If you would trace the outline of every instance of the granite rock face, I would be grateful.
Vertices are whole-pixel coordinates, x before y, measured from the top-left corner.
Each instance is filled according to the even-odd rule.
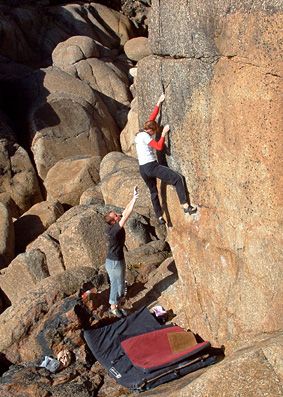
[[[17,62],[35,67],[38,65],[50,66],[51,54],[57,44],[62,42],[72,36],[82,35],[87,36],[104,46],[112,49],[124,43],[130,38],[132,34],[130,21],[126,16],[103,5],[92,2],[76,4],[54,5],[48,3],[36,5],[27,5],[14,2],[15,4],[0,5],[1,20],[3,21],[3,31],[5,35],[10,37],[10,40],[4,40],[0,43],[1,47],[1,54],[6,57]],[[9,44],[18,42],[17,46]],[[26,32],[25,36],[21,33]]]
[[[26,294],[19,298],[17,305],[13,305],[7,309],[1,315],[0,330],[0,341],[1,351],[6,354],[7,359],[15,363],[38,359],[43,354],[52,354],[52,349],[63,341],[64,335],[68,335],[68,321],[61,321],[61,326],[59,326],[60,321],[56,323],[55,315],[58,311],[58,306],[62,305],[59,315],[65,314],[72,305],[63,302],[63,299],[77,292],[86,281],[93,282],[94,286],[98,285],[97,269],[85,267],[79,267],[81,268],[71,269],[59,274],[41,280],[33,290],[29,290]],[[78,339],[78,333],[74,332],[73,336],[74,340]],[[58,332],[57,339],[55,336],[56,328]],[[78,299],[78,297],[74,297],[73,301]],[[72,338],[72,331],[69,336]]]
[[[60,160],[74,156],[95,156],[102,157],[112,150],[120,150],[119,133],[126,123],[128,109],[132,98],[128,85],[128,69],[132,65],[123,52],[122,47],[133,35],[133,25],[124,14],[97,3],[88,3],[52,5],[51,2],[35,5],[24,3],[20,6],[16,1],[12,4],[0,5],[2,35],[0,41],[1,56],[0,65],[1,72],[0,85],[0,108],[9,115],[16,127],[16,136],[12,146],[3,148],[4,153],[0,158],[1,163],[8,159],[3,158],[8,149],[13,155],[11,163],[19,168],[23,163],[27,172],[29,165],[20,150],[16,150],[17,140],[21,140],[27,150],[32,155],[38,176],[44,180],[49,170]],[[25,177],[25,173],[12,169],[14,185],[19,185]],[[28,191],[31,204],[19,209],[21,214],[37,201],[32,198],[32,192]],[[30,170],[27,186],[26,191],[33,182]],[[8,45],[8,41],[17,42],[18,46]],[[0,186],[0,193],[8,191]],[[14,201],[19,198],[12,196]]]
[[[282,129],[282,119],[280,115],[280,86],[282,82],[282,72],[280,60],[278,27],[282,18],[282,6],[276,1],[267,3],[245,1],[229,6],[228,2],[188,2],[180,0],[163,2],[153,1],[149,34],[149,38],[154,55],[143,59],[138,64],[137,87],[141,125],[148,117],[149,111],[163,90],[166,96],[161,115],[161,124],[170,123],[171,129],[167,143],[170,150],[167,161],[170,166],[184,175],[192,202],[200,207],[196,216],[186,218],[178,207],[177,196],[171,188],[167,188],[167,202],[172,225],[168,237],[179,274],[181,290],[184,297],[182,311],[187,325],[207,339],[230,346],[241,344],[240,337],[251,338],[261,332],[274,332],[282,327],[282,273],[279,266],[282,261],[282,187],[280,172],[282,165],[282,141],[280,137]]]
[[[22,213],[29,209],[35,203],[42,200],[42,195],[39,186],[37,176],[31,161],[27,152],[24,148],[17,143],[15,134],[12,128],[10,127],[8,118],[1,112],[0,115],[0,193],[3,197],[4,192],[6,197],[0,198],[1,201],[8,202],[9,200],[13,202],[13,211],[12,215],[17,215]]]
[[[29,116],[31,148],[38,173],[41,178],[45,179],[47,173],[58,161],[68,157],[90,155],[102,157],[110,151],[119,149],[118,129],[112,117],[98,94],[90,88],[88,84],[55,67],[50,67],[43,72],[39,71],[29,77],[29,86],[36,85],[41,98],[33,102],[32,109]]]
[[[122,150],[126,155],[131,156],[136,158],[137,156],[135,147],[134,140],[136,134],[139,130],[139,125],[138,114],[139,112],[137,98],[134,98],[132,102],[131,103],[131,108],[128,114],[128,118],[127,123],[125,127],[122,131],[120,135],[120,139],[121,145]]]
[[[59,237],[59,241],[64,262],[66,268],[81,266],[85,266],[98,268],[103,265],[106,257],[107,243],[105,233],[105,223],[102,215],[97,212],[92,208],[87,208],[81,207],[78,215],[73,217],[70,221],[66,223]]]
[[[66,212],[41,235],[28,246],[27,250],[40,249],[45,255],[50,274],[56,274],[73,267],[79,267],[84,266],[98,268],[103,265],[106,254],[105,222],[101,213],[97,211],[96,207],[92,205],[85,206],[75,206]]]
[[[10,263],[8,267],[1,271],[0,278],[0,284],[1,288],[12,303],[16,302],[29,292],[39,282],[50,275],[48,269],[46,261],[45,254],[39,250],[36,249],[19,255]]]
[[[151,55],[151,51],[149,46],[148,39],[145,37],[137,37],[127,41],[124,46],[124,50],[128,58],[133,60],[134,61],[138,61],[147,56]]]
[[[6,267],[13,258],[15,251],[15,241],[14,228],[10,211],[4,204],[0,202],[0,269]]]
[[[280,355],[282,356],[282,332],[268,336],[264,341],[256,343],[252,346],[235,353],[221,362],[208,368],[205,372],[200,374],[196,380],[193,373],[170,384],[160,386],[156,390],[144,393],[146,397],[153,397],[157,393],[165,397],[206,397],[204,396],[216,397],[220,396],[227,397],[243,397],[248,396],[255,397],[264,395],[269,397],[282,396],[282,362]],[[196,371],[195,376],[200,371]]]
[[[112,117],[120,128],[124,127],[129,106],[131,95],[128,86],[128,69],[131,64],[124,54],[119,54],[119,49],[109,49],[91,38],[83,36],[73,36],[67,40],[58,44],[52,54],[53,64],[62,70],[88,83],[95,92],[99,93],[102,100]]]
[[[61,216],[64,212],[62,205],[57,201],[43,201],[36,204],[32,207],[19,218],[14,222],[16,252],[20,253],[21,252],[25,251],[26,246],[42,233]]]
[[[132,198],[134,186],[138,186],[139,192],[139,199],[134,209],[139,213],[148,217],[152,215],[153,211],[151,207],[150,197],[148,189],[145,185],[140,175],[138,168],[138,163],[136,159],[119,152],[111,152],[103,158],[100,168],[101,189],[105,203],[111,205],[115,205],[121,207],[125,207]]]
[[[99,156],[75,156],[63,159],[59,161],[50,169],[44,182],[47,193],[47,198],[57,200],[61,203],[73,206],[77,205],[83,192],[89,188],[93,187],[99,180],[99,166],[101,159]]]

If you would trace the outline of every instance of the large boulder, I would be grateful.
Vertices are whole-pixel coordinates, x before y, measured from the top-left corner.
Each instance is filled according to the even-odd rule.
[[[137,155],[134,141],[136,133],[139,131],[138,107],[138,101],[135,97],[131,103],[131,107],[127,117],[127,123],[125,127],[122,131],[120,137],[121,146],[123,153],[124,153],[129,156],[137,158]]]
[[[50,168],[60,160],[69,157],[86,155],[102,157],[111,151],[120,149],[118,131],[116,124],[99,95],[92,90],[88,84],[54,67],[50,67],[44,71],[38,72],[31,76],[29,81],[31,85],[37,85],[41,95],[38,100],[34,102],[29,118],[31,129],[31,148],[40,178],[45,179]]]
[[[1,54],[19,63],[36,66],[50,64],[51,54],[56,45],[72,36],[87,36],[98,42],[103,46],[111,49],[118,48],[133,36],[133,26],[127,17],[119,12],[96,3],[92,2],[78,4],[54,5],[54,1],[48,3],[45,0],[43,5],[25,5],[24,2],[16,3],[10,6],[5,4],[0,6],[1,18],[3,22],[3,38],[0,42]],[[8,41],[3,39],[10,35],[12,42],[17,42],[18,46],[11,46]],[[25,35],[21,34],[24,30]]]
[[[64,212],[62,205],[57,201],[43,201],[36,204],[32,207],[19,218],[14,222],[16,252],[23,252],[28,244],[41,234],[63,214]]]
[[[86,266],[98,268],[104,264],[107,246],[105,232],[105,222],[103,218],[103,212],[97,210],[96,205],[82,205],[74,207],[67,211],[42,234],[27,247],[27,252],[34,250],[39,250],[44,254],[48,270],[51,275],[55,275],[62,272],[66,269],[74,267]]]
[[[35,240],[34,247],[38,244],[43,247],[47,257],[51,261],[54,254],[56,257],[55,248],[61,250],[62,266],[66,269],[73,267],[80,267],[84,266],[98,268],[104,264],[107,248],[105,230],[105,222],[102,213],[96,209],[96,205],[77,205],[66,212],[52,225],[48,229],[42,236],[46,241],[44,242]],[[56,243],[48,255],[50,247],[50,239]],[[59,270],[61,266],[57,258],[56,262]]]
[[[65,271],[64,261],[63,260],[59,242],[54,238],[50,235],[48,231],[38,236],[38,237],[26,247],[26,252],[34,250],[38,250],[44,253],[45,255],[48,271],[51,276]]]
[[[0,276],[0,287],[12,303],[14,303],[20,299],[36,285],[41,280],[49,276],[48,270],[44,253],[39,250],[35,250],[19,255],[9,264],[9,266],[1,271]]]
[[[273,334],[263,340],[237,352],[226,358],[220,363],[211,367],[192,382],[188,381],[187,377],[171,384],[171,388],[162,387],[160,391],[164,397],[181,397],[185,396],[200,397],[210,396],[211,397],[217,397],[220,395],[224,397],[242,397],[249,396],[253,397],[262,396],[272,397],[282,395],[281,382],[282,384],[282,367],[280,367],[280,355],[282,355],[282,333],[280,334]]]
[[[99,180],[99,167],[101,159],[99,156],[75,156],[60,160],[49,170],[44,183],[47,193],[47,199],[57,200],[62,204],[73,206],[79,204],[80,198],[84,191],[96,185]]]
[[[90,21],[95,25],[97,34],[99,35],[100,41],[103,45],[109,46],[107,40],[111,39],[112,47],[122,45],[132,37],[133,33],[133,26],[127,17],[121,13],[110,8],[108,8],[103,5],[93,2],[90,7],[85,7],[88,9]]]
[[[186,325],[206,338],[231,348],[243,338],[251,339],[260,332],[272,333],[282,327],[282,273],[279,265],[282,261],[282,203],[280,178],[282,159],[280,145],[273,142],[281,142],[280,97],[279,89],[280,59],[278,27],[281,19],[282,6],[276,0],[269,3],[255,2],[251,9],[249,1],[237,2],[231,7],[228,1],[211,3],[178,1],[171,0],[162,5],[154,0],[149,36],[154,53],[162,56],[146,57],[139,62],[137,84],[142,123],[148,116],[148,111],[156,101],[156,93],[165,90],[166,99],[162,109],[162,124],[168,122],[172,130],[168,140],[171,156],[167,158],[169,165],[184,175],[193,200],[199,207],[198,215],[185,218],[178,204],[176,195],[171,189],[167,189],[167,203],[173,227],[169,231],[168,240],[172,250],[180,278],[183,302],[182,309],[186,319]],[[169,54],[171,58],[163,58]]]
[[[75,269],[68,270],[63,273],[49,277],[43,280],[33,289],[26,294],[14,305],[5,310],[0,317],[0,351],[6,354],[7,359],[17,364],[22,361],[38,359],[43,354],[47,355],[53,353],[50,349],[58,344],[64,337],[64,332],[61,337],[56,339],[54,335],[59,322],[52,318],[56,312],[56,304],[64,298],[77,292],[85,282],[91,282],[98,288],[98,280],[97,271],[93,268],[79,267]],[[63,318],[65,312],[72,308],[72,304],[65,303],[62,308]],[[68,324],[65,318],[65,323],[61,324],[63,328]],[[65,328],[65,336],[67,336],[67,331]]]
[[[8,208],[0,202],[0,269],[6,267],[14,257],[15,249],[15,243],[14,228],[12,218]]]
[[[127,73],[129,66],[124,61],[124,67],[119,67],[119,63],[113,61],[118,58],[116,53],[112,55],[113,51],[106,55],[109,60],[105,61],[104,55],[105,49],[89,37],[79,36],[75,36],[70,38],[56,47],[52,55],[54,65],[81,80],[87,82],[96,93],[100,93],[100,98],[105,104],[110,113],[120,128],[124,127],[130,103],[131,94],[128,88],[129,83]],[[111,63],[111,54],[114,59]],[[120,63],[123,61],[120,56]],[[126,71],[122,70],[126,67]]]
[[[77,62],[81,60],[90,58],[95,57],[100,57],[100,51],[104,48],[99,43],[89,37],[85,36],[73,36],[63,42],[60,42],[56,47],[52,53],[52,57],[53,65],[67,72],[74,73],[76,69],[73,65]]]
[[[126,42],[124,46],[124,50],[128,58],[129,58],[134,61],[139,61],[143,58],[152,54],[148,41],[148,38],[144,37],[136,37]]]
[[[102,215],[96,211],[92,206],[77,206],[75,215],[70,218],[69,221],[63,224],[64,218],[61,222],[62,226],[61,232],[58,238],[64,263],[66,269],[73,267],[87,266],[90,267],[98,268],[104,263],[106,256],[107,244],[105,232],[105,222]]]
[[[81,61],[76,64],[76,75],[82,80],[87,82],[94,91],[99,93],[102,100],[120,129],[125,126],[132,96],[129,89],[129,81],[127,75],[120,66],[115,63],[106,62],[102,59],[92,58],[85,61]],[[130,65],[128,65],[126,71],[129,69]],[[122,58],[119,59],[123,62]]]
[[[103,158],[100,168],[101,189],[105,203],[110,205],[114,205],[125,208],[127,204],[132,198],[134,186],[138,186],[139,196],[135,206],[135,210],[142,215],[151,216],[153,213],[148,189],[142,179],[139,172],[137,160],[122,153],[116,152],[111,152]]]
[[[42,200],[42,197],[37,178],[34,168],[26,150],[17,143],[15,135],[13,131],[9,126],[6,119],[2,113],[0,113],[0,193],[6,193],[4,200],[7,201],[7,194],[9,195],[11,200],[15,203],[13,213],[15,215],[22,213],[29,209],[35,203]]]
[[[148,275],[152,273],[163,261],[171,255],[171,253],[168,244],[163,240],[155,240],[134,249],[125,252],[125,258],[128,270],[129,269],[135,270],[138,274],[136,281],[142,282],[146,282],[148,279]]]

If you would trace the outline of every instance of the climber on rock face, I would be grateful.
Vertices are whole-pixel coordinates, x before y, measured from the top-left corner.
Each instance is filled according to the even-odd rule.
[[[112,210],[103,216],[108,225],[107,232],[106,232],[108,240],[108,251],[106,259],[105,266],[107,272],[110,280],[110,295],[109,300],[111,313],[118,317],[126,316],[127,312],[120,307],[125,291],[125,272],[126,268],[123,249],[125,242],[125,231],[123,227],[132,213],[138,194],[137,187],[135,187],[132,199],[127,205],[122,214],[118,214]]]
[[[164,148],[165,138],[170,129],[168,124],[164,126],[160,139],[157,141],[152,138],[160,128],[155,120],[159,112],[160,106],[166,97],[163,93],[159,98],[150,116],[149,120],[145,122],[143,130],[139,131],[136,135],[135,140],[137,155],[138,157],[140,174],[148,187],[150,191],[152,204],[156,215],[160,224],[166,223],[162,216],[163,212],[159,200],[157,186],[157,178],[175,187],[180,203],[182,206],[185,213],[190,215],[196,212],[197,208],[192,207],[188,202],[186,192],[183,176],[167,167],[159,164],[156,159],[153,149],[160,151]]]

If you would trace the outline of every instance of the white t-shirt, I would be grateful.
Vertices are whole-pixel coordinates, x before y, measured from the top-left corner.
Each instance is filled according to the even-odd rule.
[[[141,131],[136,135],[135,140],[136,148],[138,159],[139,165],[143,165],[156,160],[155,152],[154,152],[152,147],[148,145],[152,139],[152,138],[149,134],[144,131]]]

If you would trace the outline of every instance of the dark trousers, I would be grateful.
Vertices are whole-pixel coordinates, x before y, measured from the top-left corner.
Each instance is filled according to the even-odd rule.
[[[141,176],[150,190],[152,204],[157,217],[161,216],[163,212],[160,203],[158,195],[157,185],[156,178],[160,179],[168,184],[173,185],[176,189],[179,200],[182,205],[188,202],[187,198],[185,186],[183,176],[176,172],[165,166],[159,165],[157,161],[155,161],[139,166]]]

